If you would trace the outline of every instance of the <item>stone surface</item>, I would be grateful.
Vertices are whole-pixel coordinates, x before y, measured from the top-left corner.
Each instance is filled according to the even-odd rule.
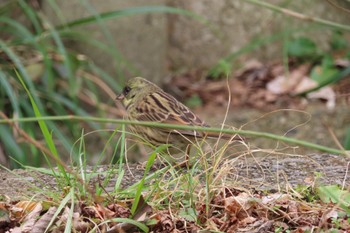
[[[306,156],[290,155],[271,155],[263,157],[254,157],[250,155],[223,158],[212,174],[213,180],[212,187],[223,186],[228,188],[237,187],[259,190],[277,191],[288,191],[292,187],[299,185],[313,186],[336,184],[346,188],[350,183],[349,166],[349,160],[341,156],[326,154],[311,154]],[[0,169],[0,195],[5,195],[13,201],[33,198],[38,199],[45,198],[46,192],[52,192],[61,193],[65,191],[57,185],[57,179],[53,176],[35,171],[18,169],[10,172]],[[115,191],[115,184],[118,178],[118,168],[114,167],[114,172],[110,172],[111,166],[98,166],[97,168],[87,167],[86,172],[94,177],[89,182],[91,189],[95,188],[97,184],[105,184],[104,181],[108,173],[108,183],[104,190],[110,193]],[[126,188],[131,186],[140,181],[144,174],[144,166],[140,164],[129,164],[122,167],[125,171],[121,184],[121,188]],[[178,178],[182,175],[189,174],[185,169],[177,169],[176,176],[174,176],[174,170],[169,170],[159,165],[154,165],[148,174],[154,174],[153,178],[145,182],[155,182],[166,183],[169,179],[173,180]],[[198,187],[205,187],[205,169],[198,168],[194,168],[191,172],[193,178],[201,181]]]
[[[125,1],[121,0],[108,0],[102,1],[92,0],[84,5],[84,1],[75,1],[61,0],[56,2],[61,12],[53,11],[48,1],[43,1],[43,9],[49,19],[56,24],[63,21],[68,21],[92,15],[94,11],[99,12],[113,11],[131,7],[159,5],[167,5],[191,11],[205,20],[200,20],[185,15],[156,13],[152,14],[143,14],[113,18],[98,25],[90,25],[83,28],[89,37],[94,38],[117,50],[129,63],[119,62],[114,58],[102,51],[82,43],[75,43],[73,46],[83,53],[88,55],[105,70],[113,74],[124,74],[128,77],[136,75],[141,75],[154,81],[158,82],[169,73],[199,68],[207,69],[214,65],[218,60],[236,52],[255,41],[268,40],[267,44],[252,52],[240,54],[237,59],[233,61],[234,69],[242,62],[253,57],[263,60],[270,59],[282,60],[283,56],[282,45],[284,40],[304,35],[316,41],[321,48],[327,49],[332,32],[330,28],[287,16],[242,0],[218,0],[214,1],[206,0],[181,0],[177,1],[155,0],[148,1],[142,0]],[[350,21],[350,15],[338,8],[331,5],[326,1],[311,0],[305,1],[292,1],[270,0],[266,2],[281,6],[307,16],[320,18],[346,24]],[[282,37],[282,33],[286,33],[288,29],[294,30],[287,36]],[[272,36],[277,37],[276,41],[270,41]]]
[[[263,60],[270,59],[277,59],[282,60],[283,55],[282,50],[283,39],[293,39],[294,37],[304,35],[314,40],[322,48],[327,49],[332,31],[323,26],[318,26],[305,20],[298,19],[281,14],[260,6],[243,1],[220,0],[216,1],[205,0],[201,1],[191,0],[181,0],[179,1],[174,1],[174,6],[188,10],[207,19],[207,23],[203,23],[199,21],[187,17],[177,16],[173,16],[170,21],[171,25],[169,35],[169,62],[174,70],[186,70],[195,67],[208,68],[215,64],[218,60],[238,51],[248,45],[253,45],[252,41],[267,40],[270,42],[251,53],[244,53],[238,56],[239,60],[235,60],[234,63],[244,62],[247,57],[252,58],[252,57]],[[326,1],[308,0],[310,1],[290,1],[287,3],[277,0],[271,0],[267,1],[262,1],[281,6],[311,17],[316,17],[342,23],[347,25],[350,20],[350,15],[332,6]],[[288,30],[295,30],[288,36],[281,36]],[[278,36],[276,40],[271,41],[271,37],[275,37]]]
[[[121,74],[129,76],[136,76],[141,75],[149,79],[157,81],[165,75],[165,52],[167,43],[166,38],[166,18],[164,14],[154,13],[156,14],[138,14],[102,20],[100,24],[93,24],[76,28],[83,31],[86,35],[106,45],[116,54],[114,57],[95,47],[82,43],[75,42],[69,45],[82,53],[87,55],[98,65],[111,74],[115,74],[117,79]],[[97,12],[107,12],[136,7],[145,6],[162,5],[164,1],[160,0],[152,0],[148,1],[140,0],[127,1],[121,0],[106,0],[102,1],[94,0],[84,3],[86,1],[75,1],[61,0],[56,2],[59,6],[60,12],[55,12],[47,1],[43,1],[43,9],[47,16],[53,24],[60,24],[92,15]]]

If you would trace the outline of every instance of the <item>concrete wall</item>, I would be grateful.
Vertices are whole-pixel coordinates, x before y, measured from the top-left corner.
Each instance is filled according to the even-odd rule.
[[[106,21],[106,28],[110,33],[113,44],[128,61],[135,66],[138,72],[125,72],[129,76],[139,74],[147,78],[158,81],[171,72],[199,68],[209,68],[220,59],[245,46],[254,38],[265,38],[279,33],[289,28],[307,28],[307,32],[293,32],[290,37],[304,34],[313,39],[323,48],[327,47],[331,31],[326,27],[317,27],[316,31],[314,24],[286,16],[242,0],[181,0],[173,1],[151,0],[106,0],[100,1],[94,0],[88,2],[99,12],[109,11],[138,6],[155,5],[169,5],[188,10],[207,19],[207,24],[184,15],[146,14],[118,18]],[[333,7],[326,1],[313,0],[287,1],[270,0],[266,2],[280,5],[292,10],[311,16],[335,21],[346,24],[350,23],[350,14]],[[119,65],[109,56],[94,48],[75,44],[76,49],[92,57],[95,62],[103,67],[107,71],[116,74],[118,70],[125,70],[125,64]],[[252,53],[241,56],[234,63],[238,63],[252,57],[260,59],[282,59],[282,36],[279,40],[262,47]],[[79,1],[61,0],[56,2],[61,9],[63,18],[68,21],[90,15],[89,10]],[[90,35],[98,40],[108,42],[98,25],[91,25],[84,28],[89,31]],[[45,0],[43,1],[43,8],[52,21],[56,23],[60,21]]]
[[[170,43],[169,50],[169,62],[175,70],[180,69],[188,69],[192,67],[211,67],[217,60],[230,54],[249,44],[252,39],[257,38],[263,39],[279,33],[291,28],[295,29],[308,28],[303,32],[293,32],[290,37],[305,35],[314,40],[323,48],[327,48],[331,31],[326,28],[319,27],[315,28],[314,24],[277,13],[265,8],[247,2],[243,0],[218,0],[214,1],[210,0],[180,0],[175,2],[176,7],[186,9],[202,16],[208,19],[209,23],[208,25],[203,24],[187,17],[177,16],[172,17],[170,21],[171,27],[169,39]],[[335,8],[328,4],[327,1],[311,0],[288,1],[268,0],[270,1],[263,1],[278,5],[288,2],[285,7],[312,17],[317,17],[343,23],[349,25],[350,19],[350,14]],[[282,44],[283,36],[280,39],[274,42],[262,47],[253,53],[240,57],[242,60],[253,57],[264,60],[269,59],[282,59]]]
[[[158,80],[165,75],[165,61],[167,40],[166,29],[166,15],[162,14],[139,14],[137,15],[128,16],[102,21],[103,26],[95,24],[82,27],[84,31],[88,35],[104,43],[109,46],[116,48],[120,53],[122,58],[127,60],[131,64],[120,63],[104,52],[92,46],[86,46],[86,44],[75,43],[70,45],[81,52],[91,57],[95,63],[99,65],[108,72],[117,75],[120,70],[128,76],[142,75],[154,80]],[[122,0],[91,0],[85,6],[81,3],[85,1],[72,0],[60,0],[56,2],[62,11],[60,12],[54,11],[47,1],[42,2],[44,11],[49,17],[53,24],[61,24],[63,20],[67,22],[92,15],[92,11],[102,12],[113,11],[133,7],[142,6],[163,5],[165,1],[159,0],[134,0],[130,1]]]

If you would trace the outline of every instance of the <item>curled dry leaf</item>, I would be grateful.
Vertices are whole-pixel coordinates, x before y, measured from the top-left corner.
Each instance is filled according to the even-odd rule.
[[[32,232],[35,233],[44,232],[46,228],[47,228],[55,213],[57,209],[57,207],[50,207],[48,211],[34,224]]]
[[[78,232],[85,232],[89,229],[90,225],[89,223],[84,221],[84,217],[78,212],[74,212],[72,216],[72,228]],[[64,211],[59,219],[56,224],[58,226],[56,230],[53,232],[60,232],[64,231],[65,227],[66,227],[67,221],[70,216],[70,209],[69,207],[65,207]]]
[[[10,208],[11,218],[17,219],[21,219],[27,215],[27,214],[35,209],[38,204],[42,205],[40,203],[31,201],[20,201],[15,205],[11,207]]]
[[[225,209],[229,215],[230,214],[231,216],[235,216],[241,220],[249,216],[250,209],[257,205],[256,204],[256,203],[249,194],[243,192],[235,196],[226,197],[224,201]]]
[[[335,107],[336,103],[336,95],[332,88],[329,85],[318,90],[307,94],[307,98],[310,99],[320,99],[328,101],[326,103],[327,108],[329,111],[333,111]]]
[[[306,76],[305,76],[292,92],[293,95],[297,95],[312,89],[318,86],[318,83],[315,81]]]
[[[153,227],[153,231],[156,232],[171,232],[175,229],[175,225],[173,220],[171,216],[168,212],[162,211],[157,214],[153,216],[153,219],[157,220],[157,224]]]
[[[118,217],[123,218],[128,218],[131,214],[130,210],[129,209],[125,207],[115,203],[112,203],[107,206],[107,209],[113,212],[112,216],[111,214],[110,216],[110,212],[108,212],[109,214],[108,213],[107,217],[112,218]]]
[[[152,210],[151,206],[148,205],[144,199],[143,196],[141,196],[138,203],[133,220],[135,220],[139,222],[143,222],[147,220],[148,216],[148,215]],[[108,232],[109,233],[118,233],[129,232],[136,227],[131,223],[123,222],[124,223],[119,223],[112,227]],[[115,217],[122,217],[126,218],[130,216],[131,214],[130,210],[118,204],[113,204],[112,206],[110,205],[107,207],[110,209],[112,208],[118,216]]]
[[[20,227],[17,227],[12,230],[16,233],[19,229],[20,231],[18,232],[26,233],[33,232],[33,228],[42,210],[42,205],[39,203],[33,204],[33,202],[30,202],[26,203],[30,205],[30,207],[28,208],[25,208],[25,206],[23,202],[22,203],[18,205],[20,206],[24,205],[24,211],[22,213],[28,212],[28,211],[30,208],[30,211],[25,217]]]
[[[285,203],[292,199],[291,195],[279,193],[274,193],[276,194],[273,194],[262,197],[262,204],[266,204]]]
[[[307,74],[310,67],[310,65],[308,64],[304,64],[302,65],[290,72],[289,76],[282,75],[277,77],[271,81],[267,83],[267,90],[275,94],[293,94],[302,81],[303,79],[307,79]]]

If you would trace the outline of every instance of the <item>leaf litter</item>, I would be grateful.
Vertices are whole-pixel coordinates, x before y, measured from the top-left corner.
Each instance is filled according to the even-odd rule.
[[[149,232],[163,233],[168,232],[209,232],[213,231],[224,232],[305,232],[317,229],[327,230],[336,229],[340,232],[350,231],[350,224],[347,217],[348,213],[343,209],[331,198],[326,202],[319,200],[311,202],[307,202],[301,198],[289,193],[266,193],[259,191],[250,192],[234,188],[223,188],[214,195],[209,204],[198,202],[195,207],[192,218],[185,215],[176,210],[168,210],[153,208],[142,198],[138,212],[132,219],[148,226]],[[114,221],[117,218],[131,218],[130,210],[132,199],[125,202],[107,203],[103,204],[95,203],[89,205],[81,201],[76,203],[71,216],[71,204],[69,204],[58,214],[56,205],[49,206],[42,201],[38,202],[32,201],[20,201],[16,203],[9,201],[0,202],[0,210],[8,216],[7,222],[2,214],[0,224],[0,232],[46,232],[64,232],[68,219],[72,217],[71,230],[77,232],[88,232],[92,230],[99,232],[119,233],[124,232],[143,232],[131,223]],[[349,192],[341,191],[346,193],[349,197]]]
[[[242,68],[232,74],[216,79],[212,78],[203,70],[193,70],[186,73],[170,76],[168,78],[164,84],[164,89],[172,94],[176,97],[184,102],[194,96],[199,96],[203,107],[207,109],[214,107],[227,106],[229,92],[232,92],[230,106],[237,107],[241,106],[267,110],[272,110],[280,108],[293,108],[302,109],[306,107],[308,102],[319,101],[326,102],[329,110],[333,110],[337,101],[343,101],[350,102],[350,95],[349,93],[350,83],[349,79],[344,77],[335,84],[331,85],[326,85],[318,90],[313,91],[304,95],[303,93],[319,86],[321,81],[325,81],[316,74],[320,68],[316,65],[309,63],[300,64],[292,60],[288,63],[287,67],[280,63],[264,64],[255,60],[250,60]],[[349,60],[339,59],[334,62],[333,71],[340,71],[349,67]]]

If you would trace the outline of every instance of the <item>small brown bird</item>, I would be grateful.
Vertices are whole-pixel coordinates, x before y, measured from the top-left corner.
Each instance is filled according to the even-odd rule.
[[[135,121],[150,121],[171,124],[210,127],[196,115],[187,107],[153,83],[141,77],[136,77],[127,81],[122,93],[117,96],[116,100],[121,100],[127,112],[127,119]],[[189,149],[189,146],[197,139],[208,137],[222,137],[227,139],[242,140],[242,138],[237,136],[235,137],[228,135],[221,135],[217,133],[189,130],[183,130],[135,125],[129,125],[130,129],[137,134],[150,143],[155,146],[159,146],[163,144],[172,144],[172,147],[180,150]]]

